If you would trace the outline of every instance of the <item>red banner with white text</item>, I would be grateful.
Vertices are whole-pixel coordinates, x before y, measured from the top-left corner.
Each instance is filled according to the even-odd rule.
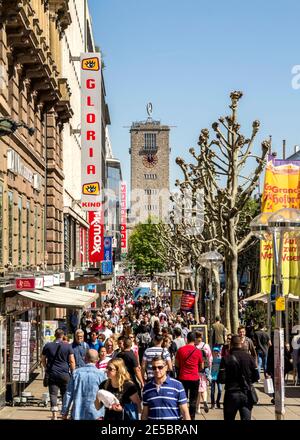
[[[90,227],[89,232],[89,262],[94,263],[100,263],[104,258],[104,244],[103,246],[104,238],[104,218],[103,211],[101,210],[99,211],[92,211],[88,212],[88,219]]]

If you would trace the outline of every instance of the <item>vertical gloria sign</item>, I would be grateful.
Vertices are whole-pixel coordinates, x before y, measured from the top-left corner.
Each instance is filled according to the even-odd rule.
[[[81,57],[81,140],[82,156],[81,181],[82,185],[81,206],[82,210],[89,211],[96,211],[100,209],[101,203],[101,158],[102,132],[101,113],[102,91],[101,59],[99,53],[82,53]]]
[[[120,216],[121,242],[121,254],[123,254],[127,253],[127,206],[126,202],[127,196],[127,189],[126,182],[121,182],[120,187],[120,195],[121,205]]]

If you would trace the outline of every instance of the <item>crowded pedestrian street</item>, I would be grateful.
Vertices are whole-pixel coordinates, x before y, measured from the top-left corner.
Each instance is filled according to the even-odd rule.
[[[0,433],[7,426],[11,435],[48,434],[52,438],[88,435],[112,438],[164,437],[222,435],[240,435],[238,430],[253,437],[262,425],[278,434],[298,432],[286,426],[300,420],[300,144],[299,132],[300,70],[298,35],[300,4],[297,0],[281,2],[261,1],[137,0],[0,0]]]

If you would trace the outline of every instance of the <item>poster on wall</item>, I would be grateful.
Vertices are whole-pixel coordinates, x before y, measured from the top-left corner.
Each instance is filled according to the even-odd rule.
[[[208,338],[207,325],[201,324],[196,324],[194,325],[190,325],[189,327],[190,331],[195,332],[201,332],[202,336],[202,340],[204,343],[208,343]]]
[[[42,321],[42,340],[43,346],[47,343],[55,340],[55,331],[58,327],[58,321]]]
[[[197,292],[193,291],[184,290],[181,299],[181,304],[180,308],[182,311],[194,313],[194,309],[195,301],[196,293]]]
[[[176,313],[176,312],[180,311],[181,305],[181,299],[183,292],[182,290],[172,290],[171,293],[171,309],[172,313]]]
[[[14,327],[14,338],[13,351],[12,374],[12,382],[29,382],[30,362],[30,342],[31,326],[30,322],[16,321]]]

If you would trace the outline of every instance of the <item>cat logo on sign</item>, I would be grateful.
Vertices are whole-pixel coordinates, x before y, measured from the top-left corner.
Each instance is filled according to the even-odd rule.
[[[92,183],[84,184],[82,189],[82,193],[85,195],[99,195],[100,193],[100,186],[98,182],[94,182]]]
[[[95,71],[99,71],[100,67],[99,60],[99,58],[95,57],[94,58],[90,58],[84,59],[82,61],[82,69],[85,70]]]

